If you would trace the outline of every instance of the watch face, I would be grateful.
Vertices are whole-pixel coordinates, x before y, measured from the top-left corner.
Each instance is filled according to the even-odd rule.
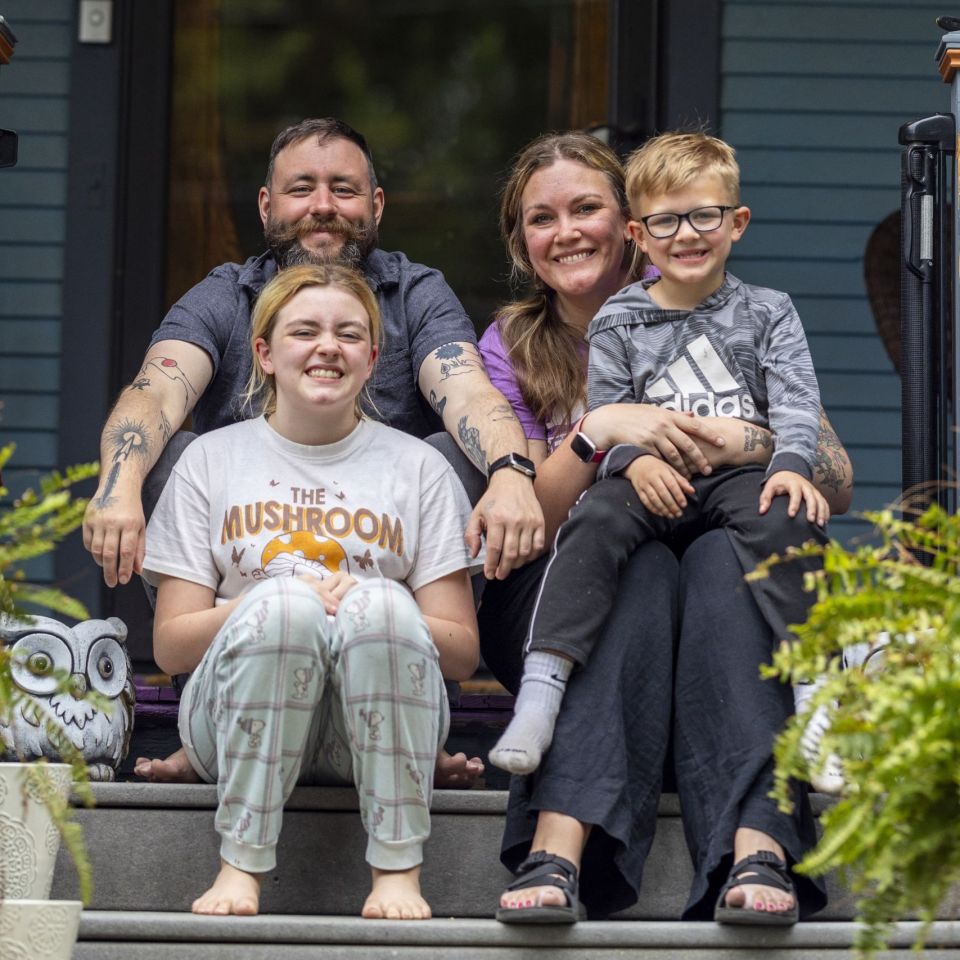
[[[571,449],[580,460],[586,463],[591,462],[596,452],[596,446],[583,434],[578,432],[573,438],[571,442]]]
[[[535,465],[529,459],[517,454],[512,454],[510,464],[511,467],[530,476],[535,476]]]

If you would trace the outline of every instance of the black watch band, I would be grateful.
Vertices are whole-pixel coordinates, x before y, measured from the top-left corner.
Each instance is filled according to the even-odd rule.
[[[510,453],[496,460],[488,466],[488,480],[498,470],[509,467],[533,479],[536,479],[536,469],[534,464],[531,460],[516,453]]]

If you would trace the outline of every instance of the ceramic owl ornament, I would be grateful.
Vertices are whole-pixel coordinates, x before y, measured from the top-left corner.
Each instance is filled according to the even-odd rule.
[[[41,710],[54,721],[86,760],[91,781],[112,781],[129,748],[136,696],[131,664],[125,643],[128,629],[120,619],[88,620],[71,627],[53,619],[39,616],[32,622],[0,618],[0,642],[13,653],[12,682],[33,701],[15,710],[8,725],[0,723],[0,760],[61,759],[37,713]],[[91,689],[110,702],[109,713],[81,697]],[[70,676],[70,691],[58,691],[58,677]]]

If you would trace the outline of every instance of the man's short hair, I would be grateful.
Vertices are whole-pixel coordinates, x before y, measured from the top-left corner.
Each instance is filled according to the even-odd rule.
[[[739,206],[740,192],[740,172],[733,148],[724,141],[701,132],[678,132],[665,133],[652,138],[631,154],[626,165],[626,188],[633,216],[640,214],[638,205],[641,195],[661,195],[681,189],[702,175],[712,175],[718,178],[729,195],[729,203]]]
[[[306,119],[288,127],[279,133],[271,146],[265,180],[265,186],[270,190],[276,157],[287,147],[301,142],[312,137],[316,138],[318,143],[333,139],[344,139],[358,146],[367,160],[371,187],[371,191],[376,190],[378,184],[371,151],[364,136],[343,121],[336,118],[325,118]]]

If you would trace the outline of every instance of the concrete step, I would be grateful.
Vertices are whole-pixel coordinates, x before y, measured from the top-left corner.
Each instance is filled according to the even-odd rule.
[[[213,877],[218,863],[219,840],[212,827],[217,788],[209,785],[120,783],[95,785],[96,808],[78,810],[93,865],[95,888],[91,908],[97,911],[185,911]],[[286,808],[278,855],[278,869],[263,882],[262,907],[266,914],[357,916],[369,888],[369,873],[363,859],[365,837],[357,810],[357,798],[353,788],[297,787]],[[422,890],[437,917],[490,918],[509,875],[497,859],[507,798],[503,791],[445,790],[433,794],[433,834],[426,848]],[[646,869],[641,901],[620,916],[633,920],[678,920],[693,878],[676,796],[667,794],[661,800],[656,838]],[[75,872],[62,850],[52,893],[53,898],[70,899],[76,896]],[[830,906],[817,919],[847,920],[853,917],[853,900],[833,883]],[[941,916],[956,916],[955,904]]]
[[[78,960],[184,960],[317,960],[366,960],[456,957],[460,960],[537,960],[548,956],[596,960],[764,960],[835,960],[851,957],[855,926],[847,922],[807,922],[788,929],[724,927],[710,923],[629,921],[587,922],[564,928],[506,926],[491,920],[445,919],[417,922],[366,921],[346,917],[264,916],[253,918],[203,918],[177,913],[124,913],[85,911],[81,919],[80,938],[72,958]],[[945,960],[960,948],[960,926],[939,921],[930,931],[924,958]],[[906,922],[899,927],[891,948],[877,957],[906,959],[920,924]]]

